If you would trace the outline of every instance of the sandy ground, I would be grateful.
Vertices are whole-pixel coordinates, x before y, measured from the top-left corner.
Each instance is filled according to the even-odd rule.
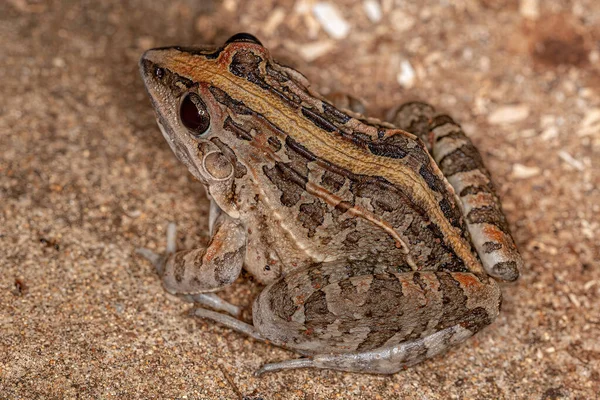
[[[8,0],[0,3],[0,398],[114,398],[383,399],[501,398],[512,399],[598,399],[600,390],[600,244],[600,3],[595,0],[545,1],[528,0],[434,1],[339,1],[336,7],[350,29],[333,29],[316,19],[312,0],[232,1],[48,1]],[[425,99],[458,118],[480,148],[500,190],[514,235],[527,264],[518,283],[504,286],[503,311],[496,323],[457,349],[394,376],[374,376],[326,371],[301,370],[253,378],[252,373],[260,364],[295,357],[292,353],[253,341],[227,329],[188,317],[189,305],[165,294],[151,266],[133,252],[139,246],[162,250],[168,220],[179,224],[179,248],[189,248],[208,239],[203,189],[177,161],[160,134],[136,68],[141,51],[153,46],[220,43],[237,31],[252,31],[281,59],[301,70],[323,94],[341,90],[366,99],[371,116],[383,116],[386,109],[406,100]],[[247,306],[258,288],[244,275],[226,295],[230,300]],[[365,11],[365,3],[378,3],[383,15]]]

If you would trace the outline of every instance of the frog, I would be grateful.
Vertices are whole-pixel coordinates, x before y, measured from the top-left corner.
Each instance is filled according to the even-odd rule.
[[[146,50],[139,63],[140,73],[154,109],[159,128],[176,156],[204,187],[210,204],[208,223],[210,240],[205,247],[176,251],[174,226],[170,224],[166,251],[161,255],[144,248],[138,252],[153,263],[166,291],[194,303],[193,315],[222,325],[261,341],[293,351],[300,357],[263,364],[255,374],[301,368],[313,368],[373,374],[393,374],[460,345],[498,318],[502,298],[500,284],[517,280],[523,263],[482,156],[457,122],[425,102],[411,101],[392,109],[389,123],[365,116],[350,108],[357,101],[329,101],[314,90],[305,75],[277,61],[254,35],[239,32],[220,46],[168,47]],[[263,288],[252,301],[252,322],[241,319],[239,307],[224,300],[216,293],[234,284],[244,269]]]

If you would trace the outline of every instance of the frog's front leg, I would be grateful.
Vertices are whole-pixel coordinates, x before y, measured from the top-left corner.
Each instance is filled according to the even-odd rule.
[[[164,287],[169,293],[185,295],[188,300],[196,301],[206,305],[216,304],[214,298],[203,293],[218,291],[234,282],[241,272],[245,255],[247,233],[244,227],[236,220],[223,213],[219,213],[211,224],[212,236],[208,246],[195,249],[174,252],[173,233],[169,235],[166,255],[158,256],[146,249],[137,250],[138,252],[153,262],[159,274],[162,278]],[[231,307],[227,312],[236,312]]]
[[[258,373],[294,368],[312,367],[359,372],[391,374],[441,353],[455,346],[492,322],[498,316],[501,295],[497,283],[487,275],[481,276],[471,273],[420,271],[401,273],[375,266],[361,265],[357,262],[337,263],[315,265],[301,271],[295,271],[266,287],[255,302],[253,310],[254,327],[264,337],[274,343],[311,356],[263,366]]]

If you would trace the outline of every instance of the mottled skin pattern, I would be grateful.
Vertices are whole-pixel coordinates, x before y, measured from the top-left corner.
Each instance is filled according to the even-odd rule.
[[[313,92],[303,75],[272,60],[268,52],[252,35],[238,34],[220,48],[168,48],[149,50],[140,60],[140,69],[157,114],[158,125],[177,156],[205,186],[211,202],[210,228],[212,239],[207,247],[158,256],[154,261],[168,292],[195,298],[204,305],[215,304],[218,310],[236,309],[213,295],[202,295],[230,285],[244,268],[266,286],[254,303],[252,326],[232,316],[198,308],[195,314],[303,354],[304,358],[263,366],[259,373],[290,368],[312,367],[374,373],[393,373],[424,360],[458,344],[492,322],[498,315],[502,295],[494,278],[516,280],[521,261],[481,157],[459,126],[446,116],[437,116],[429,105],[411,102],[394,113],[393,122],[402,129],[337,108]]]

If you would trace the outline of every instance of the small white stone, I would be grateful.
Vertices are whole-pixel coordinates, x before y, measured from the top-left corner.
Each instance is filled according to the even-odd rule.
[[[597,109],[592,109],[587,112],[584,117],[577,132],[578,136],[585,136],[597,134],[600,134],[600,108],[595,108]]]
[[[52,65],[55,67],[59,68],[63,68],[66,64],[65,60],[62,58],[58,57],[54,57],[52,60]]]
[[[223,8],[227,11],[229,12],[233,12],[237,10],[238,2],[237,0],[224,0],[223,4]]]
[[[488,122],[493,125],[504,124],[508,124],[517,122],[521,121],[525,119],[529,116],[530,110],[527,105],[512,105],[510,106],[502,106],[498,108],[491,113],[488,118]]]
[[[297,50],[300,55],[305,61],[309,62],[314,60],[328,53],[334,49],[336,45],[333,40],[323,40],[298,46]]]
[[[541,171],[539,167],[529,167],[522,164],[517,163],[513,165],[512,176],[517,179],[525,179],[533,177],[539,175]]]
[[[539,0],[520,0],[519,11],[522,16],[530,19],[535,20],[539,18]]]
[[[569,299],[573,304],[576,308],[580,308],[581,304],[579,300],[576,295],[572,294],[574,293],[569,293],[568,296]]]
[[[585,169],[585,165],[580,161],[576,159],[564,150],[562,150],[558,152],[558,156],[566,163],[572,167],[580,171],[582,171]]]
[[[365,0],[363,3],[363,7],[365,12],[367,16],[371,22],[376,23],[380,21],[382,17],[382,12],[380,4],[377,0]]]
[[[397,75],[397,81],[402,87],[409,88],[413,86],[415,81],[416,76],[415,71],[410,62],[404,59],[400,64],[400,71]]]
[[[547,141],[558,137],[559,131],[557,127],[555,126],[550,126],[544,130],[540,136],[541,136],[542,140]]]
[[[342,39],[346,37],[350,30],[350,26],[340,14],[337,8],[333,5],[327,2],[319,2],[313,6],[313,13],[327,34],[335,39]]]

